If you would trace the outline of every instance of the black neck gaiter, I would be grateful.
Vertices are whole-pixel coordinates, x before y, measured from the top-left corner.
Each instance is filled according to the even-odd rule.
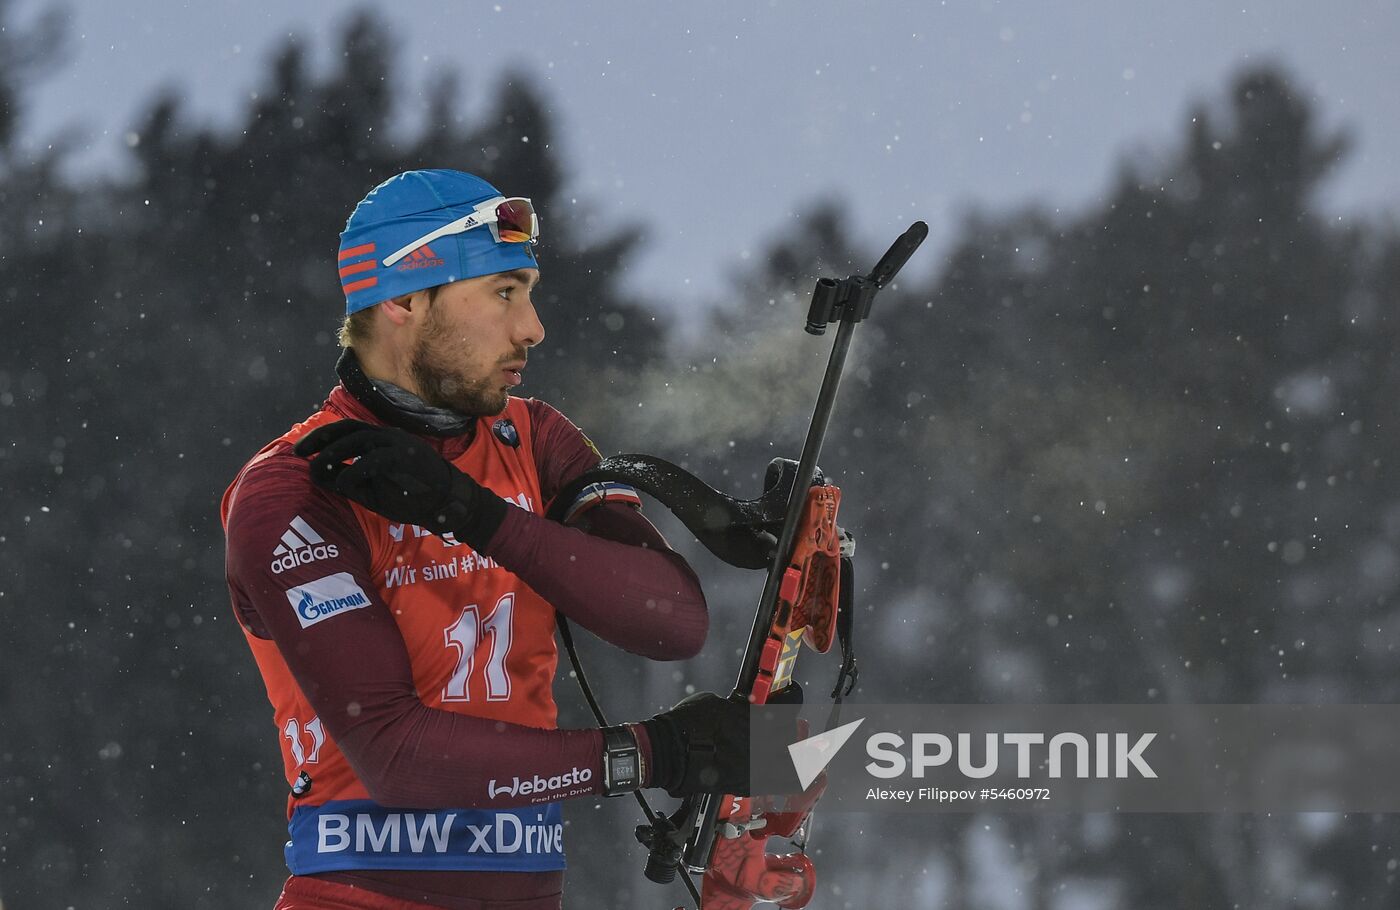
[[[336,372],[348,391],[377,417],[386,423],[419,434],[440,437],[459,436],[473,431],[476,419],[451,410],[430,405],[415,395],[400,387],[384,380],[370,378],[364,373],[352,348],[345,348],[336,365]]]

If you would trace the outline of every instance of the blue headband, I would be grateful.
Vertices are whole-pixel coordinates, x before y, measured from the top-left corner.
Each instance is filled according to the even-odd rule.
[[[433,240],[387,267],[382,262],[402,247],[452,221],[471,213],[476,204],[503,195],[490,184],[474,175],[456,170],[439,169],[410,171],[394,176],[371,191],[353,210],[341,235],[338,264],[348,315],[388,299],[459,280],[523,268],[538,268],[531,243],[498,243],[490,229],[479,228]]]

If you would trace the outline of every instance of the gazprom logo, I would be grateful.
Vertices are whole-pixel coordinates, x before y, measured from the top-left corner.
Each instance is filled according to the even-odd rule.
[[[369,606],[370,600],[349,572],[336,573],[292,588],[284,592],[295,610],[301,626],[305,628],[340,613]]]

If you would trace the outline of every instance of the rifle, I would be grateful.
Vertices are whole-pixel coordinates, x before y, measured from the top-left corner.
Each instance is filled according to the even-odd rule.
[[[707,549],[733,566],[768,569],[733,693],[757,705],[794,700],[792,674],[803,642],[823,653],[839,638],[843,654],[826,729],[837,726],[842,699],[853,689],[858,673],[852,642],[853,538],[835,523],[841,494],[816,467],[856,325],[869,316],[876,293],[890,283],[928,234],[921,220],[902,233],[868,275],[818,279],[807,316],[805,332],[820,337],[831,322],[840,322],[798,462],[777,458],[769,465],[762,497],[744,502],[721,493],[678,466],[649,455],[622,455],[605,459],[557,494],[549,516],[561,520],[568,505],[587,487],[621,481],[651,495],[673,512]],[[825,787],[824,774],[803,792],[778,803],[757,803],[748,797],[702,795],[689,797],[670,816],[654,811],[639,790],[635,795],[647,820],[635,833],[649,851],[645,873],[648,879],[666,884],[679,872],[698,910],[750,910],[756,901],[772,901],[789,910],[804,907],[815,891],[815,868],[805,851],[812,809]],[[558,615],[558,627],[585,698],[600,726],[609,724],[588,683],[566,619]],[[765,842],[772,836],[790,837],[799,849],[793,854],[768,854]],[[703,875],[703,892],[696,888],[690,873]],[[780,527],[775,548],[771,533]]]

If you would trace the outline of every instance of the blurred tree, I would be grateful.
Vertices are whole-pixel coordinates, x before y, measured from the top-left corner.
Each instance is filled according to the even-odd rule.
[[[32,80],[54,69],[64,61],[67,48],[62,9],[50,8],[39,15],[38,19],[26,28],[17,27],[13,22],[13,0],[0,0],[0,23],[7,25],[0,33],[0,164],[4,164],[4,156],[12,149],[22,118],[22,89]]]
[[[1400,643],[1397,483],[1384,466],[1395,437],[1395,393],[1396,231],[1383,225],[1337,222],[1317,210],[1318,190],[1348,148],[1345,134],[1327,134],[1280,70],[1262,67],[1237,76],[1221,112],[1198,111],[1161,174],[1124,164],[1106,204],[1065,220],[1032,208],[1006,216],[973,215],[933,284],[886,294],[863,336],[822,461],[846,489],[842,518],[859,536],[863,612],[878,635],[879,661],[867,662],[860,692],[890,701],[1196,702],[1368,700],[1396,685],[1377,672]],[[853,253],[831,208],[817,207],[734,282],[736,304],[717,304],[711,332],[647,378],[653,395],[628,418],[637,439],[668,433],[677,455],[738,494],[751,490],[777,439],[795,448],[826,350],[798,333],[813,277],[862,271],[879,251]],[[1279,838],[1308,854],[1296,837],[1242,818],[1138,817],[1091,843],[1069,829],[1042,859],[1036,891],[1049,902],[1063,874],[1121,881],[1125,900],[1142,907],[1178,907],[1190,881],[1192,906],[1233,906],[1276,887],[1268,845]],[[1368,866],[1344,906],[1395,894]],[[1014,819],[1004,825],[1019,842],[1035,842],[1047,829],[1033,819]],[[939,843],[956,857],[972,829],[950,824],[939,828]],[[1342,843],[1376,835],[1375,826],[1338,828]]]
[[[280,783],[262,693],[227,607],[215,503],[235,470],[263,441],[313,408],[331,382],[340,299],[332,253],[349,206],[380,180],[412,166],[459,166],[533,197],[543,213],[541,312],[550,336],[532,359],[530,391],[558,401],[602,441],[641,440],[739,495],[754,495],[768,457],[795,454],[828,348],[800,332],[813,279],[868,270],[881,249],[858,249],[830,202],[817,203],[743,272],[699,339],[672,344],[653,307],[618,290],[642,227],[602,225],[561,194],[566,179],[549,106],[522,73],[505,75],[481,121],[465,120],[452,72],[429,83],[421,128],[388,103],[405,94],[386,24],[368,12],[348,21],[329,72],[313,74],[300,40],[282,45],[252,102],[223,130],[191,123],[173,92],[153,99],[133,132],[131,179],[73,183],[58,176],[63,150],[18,154],[23,91],[63,45],[55,13],[17,32],[8,0],[0,6],[0,285],[12,347],[1,367],[0,633],[8,649],[0,668],[0,887],[16,907],[59,893],[70,904],[232,907],[267,900],[280,876]],[[1400,485],[1395,474],[1400,231],[1393,225],[1322,217],[1317,189],[1345,151],[1280,71],[1263,67],[1239,75],[1219,108],[1201,106],[1161,172],[1124,164],[1106,202],[1069,219],[1034,209],[968,218],[938,277],[889,289],[859,338],[822,464],[847,489],[843,518],[859,534],[864,697],[890,701],[1388,701],[1397,689],[1392,665],[1400,645]],[[1393,821],[1351,818],[1307,831],[1291,821],[1138,817],[1058,825],[1013,817],[996,831],[1023,851],[1033,906],[1052,906],[1065,881],[1098,880],[1143,909],[1191,905],[1222,908],[1278,892],[1287,868],[1332,886],[1312,907],[1393,905]],[[578,900],[645,905],[655,897],[606,838],[575,838]],[[704,658],[683,670],[608,666],[637,706],[685,684],[728,685],[734,642],[717,634]],[[962,817],[918,834],[919,851],[939,853],[955,895],[977,896],[982,822]],[[703,566],[718,620],[748,613],[753,582]],[[831,663],[809,661],[801,671],[820,692]]]
[[[5,661],[4,691],[67,693],[6,706],[5,747],[6,819],[0,823],[0,880],[18,906],[58,892],[70,903],[102,904],[115,895],[148,905],[243,906],[275,895],[284,837],[277,752],[258,679],[228,609],[216,504],[237,467],[267,440],[311,410],[334,382],[335,332],[343,306],[333,260],[338,233],[353,203],[380,181],[407,168],[442,166],[472,169],[509,190],[528,192],[545,215],[541,250],[548,283],[541,316],[570,355],[532,362],[532,390],[548,389],[568,411],[605,392],[590,367],[616,349],[627,364],[643,365],[659,351],[663,331],[642,305],[618,293],[619,277],[638,232],[579,225],[566,214],[549,114],[524,76],[508,77],[481,124],[457,118],[448,82],[437,82],[426,128],[411,131],[387,102],[403,95],[385,22],[366,12],[350,19],[329,73],[310,73],[303,44],[291,39],[272,57],[264,85],[228,129],[191,124],[173,92],[154,99],[130,140],[134,178],[77,185],[30,183],[53,159],[0,171],[7,216],[0,241],[13,354],[0,369],[0,401],[10,442],[0,454],[0,484],[15,495],[0,522],[0,604],[64,606],[0,613],[3,640],[34,661]],[[27,53],[0,57],[0,97],[15,98]],[[152,876],[145,860],[154,854],[167,874]],[[21,229],[8,215],[33,210]],[[15,102],[8,100],[5,124],[12,131]]]
[[[1393,654],[1397,644],[1395,527],[1397,484],[1384,456],[1396,439],[1393,413],[1396,286],[1384,277],[1397,248],[1393,229],[1325,217],[1317,208],[1318,188],[1348,147],[1344,134],[1325,135],[1283,73],[1263,67],[1238,76],[1223,114],[1196,111],[1184,144],[1161,174],[1124,166],[1107,204],[1066,222],[1032,210],[1001,218],[975,217],[932,289],[905,297],[907,310],[873,384],[890,392],[868,402],[913,443],[870,453],[882,478],[928,478],[925,496],[891,497],[890,525],[921,540],[902,578],[933,629],[919,663],[932,669],[906,695],[943,701],[1212,702],[1389,700],[1395,681],[1371,673],[1370,654]],[[1101,854],[1077,844],[1078,869],[1109,877],[1132,868],[1127,902],[1144,907],[1179,907],[1183,881],[1195,881],[1194,906],[1231,906],[1269,891],[1271,868],[1251,819],[1143,818],[1120,823],[1120,836]],[[1369,868],[1339,908],[1396,896]],[[1338,838],[1375,837],[1375,828],[1346,825]],[[946,561],[915,558],[933,540]],[[890,676],[915,679],[896,664]]]

